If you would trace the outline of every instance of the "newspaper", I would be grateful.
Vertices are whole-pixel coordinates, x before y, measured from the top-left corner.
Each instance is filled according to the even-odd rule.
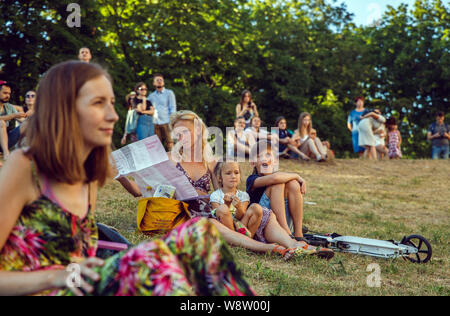
[[[159,185],[171,185],[176,188],[175,197],[178,200],[182,200],[191,199],[198,196],[197,192],[184,174],[173,165],[164,149],[158,137],[156,135],[131,144],[113,152],[112,156],[115,162],[116,167],[119,173],[118,177],[126,176],[130,176],[134,178],[144,197],[152,197]]]

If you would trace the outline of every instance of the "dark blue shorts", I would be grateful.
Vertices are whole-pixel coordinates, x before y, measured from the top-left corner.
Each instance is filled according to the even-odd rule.
[[[12,130],[8,131],[8,148],[10,149],[15,146],[18,142],[20,138],[20,126]],[[0,147],[0,152],[2,152],[2,150]]]

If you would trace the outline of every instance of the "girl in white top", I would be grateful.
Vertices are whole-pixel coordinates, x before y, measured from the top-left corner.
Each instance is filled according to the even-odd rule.
[[[250,198],[247,192],[238,190],[238,186],[241,180],[240,177],[241,174],[238,162],[222,162],[217,164],[214,172],[219,183],[220,188],[212,193],[210,197],[210,202],[213,210],[211,215],[228,228],[253,238],[257,231],[261,223],[263,216],[262,208],[256,204],[249,205]]]
[[[328,157],[328,151],[327,147],[323,145],[322,141],[316,136],[313,140],[310,136],[312,129],[313,129],[311,116],[308,112],[304,112],[300,114],[298,122],[298,130],[296,130],[293,136],[293,140],[296,141],[297,147],[300,151],[308,157],[313,158],[320,162],[325,161]]]
[[[236,156],[244,158],[249,155],[250,151],[249,144],[247,136],[244,131],[245,127],[245,120],[242,116],[235,119],[234,125],[234,129],[227,133],[227,156],[230,157]]]

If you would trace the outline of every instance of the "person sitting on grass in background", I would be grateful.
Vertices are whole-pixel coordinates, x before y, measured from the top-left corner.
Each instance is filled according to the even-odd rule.
[[[229,131],[227,134],[227,156],[231,157],[236,156],[244,158],[249,156],[250,152],[249,144],[247,136],[244,132],[245,128],[245,121],[244,117],[237,117],[234,122],[234,129]]]
[[[4,83],[0,85],[0,150],[3,154],[3,158],[4,160],[8,159],[10,153],[10,149],[14,147],[18,142],[20,138],[21,134],[21,130],[20,126],[16,126],[16,121],[23,122],[30,114],[18,112],[14,106],[9,103],[11,96],[11,85],[8,83]]]
[[[315,159],[319,162],[323,162],[327,160],[328,150],[322,143],[320,139],[317,137],[313,140],[310,136],[312,128],[312,119],[310,113],[304,112],[300,114],[298,121],[298,128],[295,132],[293,138],[299,151],[300,151],[309,157]]]
[[[257,203],[273,211],[280,225],[289,235],[298,240],[302,240],[303,236],[303,196],[306,192],[306,182],[296,173],[276,172],[276,156],[270,143],[266,141],[260,141],[252,147],[250,159],[251,164],[254,168],[253,174],[248,177],[246,183],[246,188],[247,192],[250,196],[250,203]],[[288,223],[292,222],[294,229],[293,235]]]
[[[257,142],[260,140],[272,140],[273,136],[267,129],[263,128],[261,128],[261,121],[260,117],[256,116],[252,118],[250,122],[251,126],[245,129],[245,133],[249,140],[250,146],[251,147]]]
[[[256,116],[259,116],[258,110],[256,105],[253,101],[251,92],[248,90],[244,90],[242,93],[240,103],[236,105],[236,117],[244,117],[245,122],[245,126],[246,128],[251,127],[251,119]]]
[[[331,145],[329,141],[322,141],[322,145],[326,147],[327,149],[327,159],[330,158],[334,159],[335,157],[334,151],[332,150],[331,149]],[[310,138],[315,142],[317,138],[317,133],[316,129],[312,128],[310,134]]]
[[[401,149],[402,138],[400,132],[399,132],[396,120],[394,117],[390,117],[387,121],[386,124],[388,131],[387,138],[388,148],[389,146],[388,153],[388,157],[391,159],[398,159],[402,158],[402,154]]]
[[[137,119],[136,106],[134,106],[132,101],[136,96],[136,92],[132,91],[125,97],[126,105],[126,106],[128,110],[125,127],[124,130],[124,134],[121,140],[121,145],[125,145],[127,141],[127,136],[130,136],[130,142],[132,143],[138,141],[138,139],[136,131],[137,122],[136,121]]]
[[[307,161],[311,159],[303,153],[296,147],[296,143],[293,138],[293,133],[287,129],[287,122],[285,118],[281,116],[276,119],[275,123],[275,127],[279,128],[279,156],[283,158],[291,158],[289,152],[292,152],[302,159]]]
[[[217,218],[218,221],[231,230],[234,230],[247,236],[253,238],[258,229],[261,235],[264,227],[259,229],[263,215],[263,209],[257,204],[253,204],[249,206],[250,198],[246,192],[238,190],[238,186],[241,180],[241,171],[238,162],[219,162],[214,171],[219,183],[220,188],[212,193],[210,197],[210,202],[213,209],[212,214],[213,218]]]
[[[14,106],[18,112],[25,113],[31,111],[31,114],[28,116],[31,116],[34,106],[36,96],[36,92],[31,90],[29,91],[27,91],[25,95],[25,105],[23,106]]]

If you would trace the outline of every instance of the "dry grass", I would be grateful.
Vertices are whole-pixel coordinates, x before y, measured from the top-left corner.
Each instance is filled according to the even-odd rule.
[[[425,265],[415,265],[401,259],[389,260],[339,253],[329,262],[313,258],[306,258],[285,262],[280,257],[254,253],[240,248],[232,248],[236,260],[255,291],[262,295],[450,295],[449,244],[449,204],[450,163],[446,161],[412,160],[372,162],[357,160],[337,160],[330,163],[321,164],[292,161],[283,161],[280,170],[298,172],[308,183],[308,192],[304,200],[316,202],[315,206],[305,205],[305,223],[311,230],[372,238],[401,240],[404,235],[420,234],[427,238],[433,246],[433,260]],[[100,191],[97,215],[98,220],[116,227],[133,242],[137,243],[148,238],[136,232],[135,213],[137,202],[116,183],[111,183]],[[366,281],[370,273],[365,270],[372,263],[378,263],[381,268],[381,288],[369,288]],[[243,165],[244,180],[251,172],[249,165]]]
[[[357,160],[338,160],[324,164],[283,161],[280,170],[297,172],[308,181],[308,192],[304,200],[316,202],[315,206],[305,205],[305,223],[311,230],[372,238],[401,240],[404,235],[419,234],[427,238],[433,246],[433,260],[425,265],[414,265],[401,259],[389,260],[339,253],[329,262],[313,258],[306,258],[285,262],[280,257],[254,253],[240,248],[232,248],[235,258],[255,291],[261,295],[418,295],[450,295],[449,236],[450,200],[449,196],[450,166],[449,161],[411,160],[372,162]],[[100,191],[97,212],[97,220],[116,227],[133,243],[138,243],[149,238],[136,232],[136,213],[137,201],[125,192],[118,183],[111,183]],[[369,273],[365,271],[370,263],[378,263],[381,268],[381,288],[370,288],[365,284]],[[246,177],[252,171],[248,165],[243,165],[243,190]]]

